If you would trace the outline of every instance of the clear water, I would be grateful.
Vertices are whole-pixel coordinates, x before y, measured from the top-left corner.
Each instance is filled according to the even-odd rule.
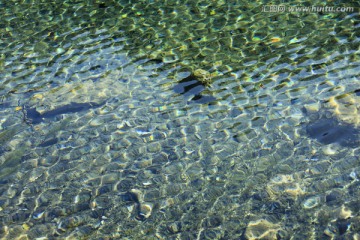
[[[0,1],[0,92],[1,96],[0,109],[0,236],[4,239],[291,239],[358,239],[360,230],[359,146],[360,72],[359,50],[360,30],[359,3],[355,2],[331,6],[355,8],[350,12],[263,12],[267,2],[217,1],[57,1],[52,3],[33,1]],[[324,6],[322,2],[312,2],[300,6]]]

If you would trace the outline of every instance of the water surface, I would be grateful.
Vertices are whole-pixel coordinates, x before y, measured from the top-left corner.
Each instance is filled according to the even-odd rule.
[[[359,73],[360,68],[359,53],[360,29],[359,2],[333,6],[354,7],[354,12],[263,12],[264,2],[247,3],[240,1],[170,1],[102,1],[88,2],[58,1],[51,3],[10,1],[0,2],[1,25],[0,56],[1,131],[0,136],[0,236],[5,239],[236,239],[304,239],[359,238],[360,205],[359,178],[360,170],[359,147]],[[322,6],[322,1],[310,3]]]

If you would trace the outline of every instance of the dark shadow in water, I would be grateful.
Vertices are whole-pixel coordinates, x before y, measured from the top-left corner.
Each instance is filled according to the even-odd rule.
[[[358,89],[353,92],[358,96],[360,96],[360,89]]]
[[[205,86],[192,75],[190,75],[179,82],[174,88],[174,92],[181,94],[185,96],[190,96],[194,95],[195,96],[190,99],[190,103],[197,103],[201,104],[208,103],[212,102],[216,100],[213,96],[202,95],[201,92],[205,90]]]
[[[360,140],[359,138],[360,130],[354,126],[350,124],[343,123],[335,118],[320,118],[310,123],[306,126],[306,131],[309,136],[314,139],[325,145],[329,144],[336,143],[344,147],[349,147],[354,148],[360,146]]]
[[[196,95],[190,100],[192,101],[199,104],[202,104],[214,102],[216,99],[216,98],[212,96],[202,95],[198,94],[200,95]]]
[[[84,103],[78,103],[72,102],[72,103],[65,105],[49,111],[42,113],[42,114],[37,111],[36,108],[32,108],[24,107],[25,120],[30,123],[33,124],[37,124],[44,121],[46,119],[51,119],[56,117],[62,114],[66,114],[79,112],[87,110],[92,108],[96,108],[101,106],[105,104],[105,102],[99,104],[97,103],[92,102]]]
[[[58,141],[58,139],[56,138],[51,138],[53,139],[46,140],[42,142],[42,143],[37,146],[39,147],[46,147],[51,146],[57,143]]]

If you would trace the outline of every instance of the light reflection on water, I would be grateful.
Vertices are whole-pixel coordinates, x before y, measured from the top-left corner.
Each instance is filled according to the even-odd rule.
[[[294,236],[305,239],[311,237],[356,237],[359,199],[358,185],[359,163],[358,135],[359,113],[359,76],[358,45],[359,13],[294,15],[281,13],[264,16],[259,5],[250,4],[242,7],[221,2],[208,4],[173,5],[169,2],[127,4],[123,3],[75,4],[63,3],[56,7],[45,3],[41,10],[36,6],[3,4],[4,26],[0,65],[1,89],[1,146],[0,195],[1,237],[11,239],[24,235],[31,239],[39,237],[97,239],[102,237],[148,239],[246,239],[266,237],[273,239]],[[323,137],[344,126],[351,131],[339,145],[337,139]],[[103,104],[75,110],[73,102],[80,104],[94,102]],[[314,139],[309,138],[306,131],[315,124],[320,123],[315,130]],[[34,108],[43,120],[37,122],[29,110]],[[21,15],[22,9],[29,8],[28,15]],[[328,130],[326,122],[337,123]],[[200,77],[194,72],[205,69]],[[201,77],[210,81],[201,84]]]

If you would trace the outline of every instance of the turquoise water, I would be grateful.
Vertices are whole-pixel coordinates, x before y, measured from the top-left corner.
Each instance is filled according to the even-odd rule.
[[[355,2],[336,6],[355,8],[348,12],[290,12],[288,3],[285,11],[267,12],[265,2],[246,3],[239,1],[122,1],[66,2],[1,1],[0,80],[1,110],[0,129],[0,236],[4,239],[312,239],[359,239],[359,128],[359,68],[359,4]],[[310,5],[323,6],[320,1]]]

